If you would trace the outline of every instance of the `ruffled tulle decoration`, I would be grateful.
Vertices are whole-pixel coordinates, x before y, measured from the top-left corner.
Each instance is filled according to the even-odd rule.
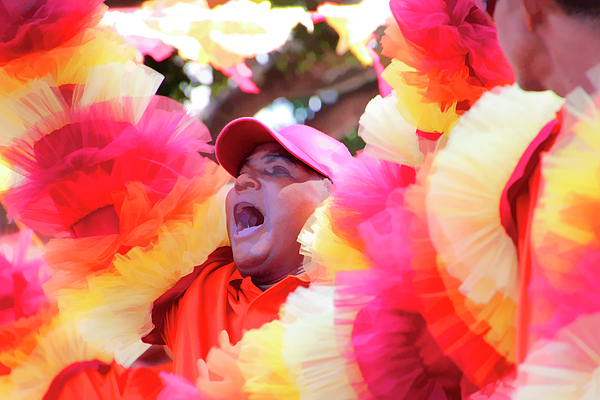
[[[408,123],[398,112],[397,107],[398,99],[394,91],[384,98],[378,96],[370,101],[360,119],[358,135],[367,143],[363,154],[373,157],[417,168],[422,162],[424,157],[419,148],[419,141],[415,126]]]
[[[437,261],[429,255],[432,250],[420,249],[421,257],[414,260],[413,266],[417,272],[415,286],[421,297],[427,299],[423,313],[430,329],[444,350],[461,368],[468,379],[479,387],[503,375],[501,364],[515,362],[514,343],[518,277],[516,247],[500,222],[499,205],[502,192],[512,172],[529,144],[546,124],[554,118],[562,103],[561,99],[549,93],[525,93],[516,86],[485,95],[469,113],[463,117],[453,132],[446,148],[435,159],[429,179],[426,198],[427,216],[429,231],[421,240],[425,243],[430,235]],[[518,121],[517,126],[507,121]],[[432,267],[431,262],[435,262],[437,267]]]
[[[303,245],[303,251],[318,263],[323,265],[333,275],[339,271],[367,269],[371,267],[370,260],[365,256],[363,239],[356,228],[362,223],[386,208],[386,203],[389,195],[395,189],[405,187],[414,181],[415,170],[409,167],[360,155],[356,163],[350,164],[336,180],[335,187],[331,198],[319,209],[315,213],[299,236],[299,240]]]
[[[94,361],[108,365],[112,362],[112,356],[106,353],[97,350],[94,345],[83,341],[73,323],[64,322],[41,338],[37,346],[26,362],[11,371],[11,379],[13,385],[12,399],[40,400],[44,399],[55,378],[66,368],[74,364],[89,361]]]
[[[516,400],[534,399],[563,400],[590,400],[600,397],[600,341],[598,337],[598,331],[600,327],[600,314],[593,314],[580,317],[571,324],[561,329],[553,340],[541,340],[533,348],[523,363],[519,366],[517,380],[517,389],[512,398]]]
[[[208,370],[223,378],[229,384],[221,385],[222,381],[212,381],[207,378],[197,382],[202,394],[208,395],[212,399],[248,399],[252,400],[341,398],[346,399],[370,399],[357,365],[350,363],[344,354],[344,349],[350,346],[350,337],[351,326],[345,326],[345,332],[339,332],[334,323],[335,309],[333,302],[334,287],[316,286],[307,289],[301,288],[289,295],[283,310],[281,319],[264,325],[259,329],[248,331],[234,349],[227,343],[220,344],[223,349],[212,349],[207,358]],[[240,378],[245,395],[239,393]]]
[[[542,179],[543,183],[532,224],[532,240],[535,256],[540,267],[539,272],[548,278],[553,286],[559,288],[567,288],[574,291],[585,286],[585,280],[579,279],[573,280],[572,270],[590,248],[594,250],[600,248],[600,223],[595,217],[600,210],[600,182],[597,177],[600,166],[600,97],[594,100],[580,92],[576,92],[568,97],[569,111],[573,115],[566,118],[577,120],[564,129],[553,148],[541,161]]]
[[[322,206],[316,209],[312,216],[310,217],[300,233],[298,240],[301,244],[301,253],[311,261],[304,269],[308,270],[321,267],[324,279],[331,280],[338,271],[353,270],[360,270],[370,268],[369,262],[362,253],[352,243],[336,234],[332,229],[330,218],[330,201],[326,200]]]
[[[299,390],[294,383],[296,376],[287,369],[284,363],[282,354],[284,326],[277,320],[266,324],[256,330],[251,330],[246,333],[240,343],[240,354],[237,362],[245,382],[243,386],[243,391],[248,394],[249,400],[300,400]]]
[[[211,252],[217,248],[228,244],[225,220],[224,189],[221,194],[212,197],[202,203],[195,206],[193,221],[182,222],[161,228],[157,241],[145,248],[135,247],[123,255],[116,255],[113,262],[114,271],[88,277],[88,288],[79,290],[64,290],[59,300],[61,310],[78,317],[78,326],[83,336],[89,340],[100,340],[103,348],[116,351],[135,345],[152,330],[151,311],[153,302],[174,285],[182,277],[192,272],[195,266],[203,263]]]
[[[139,182],[127,183],[122,191],[111,193],[109,187],[105,189],[115,198],[114,208],[109,208],[117,218],[117,233],[99,231],[100,225],[98,219],[91,220],[93,236],[83,237],[52,239],[45,248],[45,256],[55,275],[45,286],[47,290],[52,292],[57,289],[77,285],[88,277],[104,272],[113,272],[116,254],[125,254],[131,249],[136,247],[145,248],[156,241],[156,239],[164,230],[192,220],[196,204],[204,202],[229,179],[217,165],[211,164],[207,166],[213,170],[203,178],[199,177],[191,179],[181,177],[173,182],[173,188],[167,195],[156,200],[151,198],[157,195]],[[89,180],[90,185],[83,186],[92,188],[95,181]],[[79,226],[80,222],[73,226]]]
[[[410,228],[411,236],[411,252],[414,256],[411,263],[415,273],[410,277],[410,281],[422,304],[419,310],[427,322],[427,328],[447,356],[452,359],[465,375],[474,376],[480,381],[492,382],[511,372],[514,367],[510,364],[476,332],[472,332],[464,321],[458,316],[453,303],[447,293],[445,283],[440,276],[437,266],[437,257],[435,249],[430,241],[425,207],[426,189],[426,181],[431,160],[426,160],[417,179],[418,184],[412,186],[406,191],[405,202],[407,209],[415,214]],[[476,386],[466,377],[462,387],[464,396],[472,393],[486,383]]]
[[[600,251],[587,250],[583,255],[580,260],[572,270],[561,273],[563,285],[557,286],[557,282],[550,280],[542,275],[532,277],[527,294],[533,298],[543,299],[544,307],[541,313],[544,317],[531,322],[529,329],[533,334],[543,338],[553,338],[559,330],[575,321],[578,317],[588,314],[595,314],[600,312],[600,276],[596,270],[600,262]]]
[[[421,130],[428,132],[448,133],[461,115],[472,106],[484,92],[494,87],[514,82],[514,75],[498,44],[495,29],[483,12],[470,0],[451,2],[438,0],[429,2],[413,1],[392,1],[390,6],[397,23],[389,27],[382,41],[385,56],[395,59],[384,73],[384,77],[397,92],[399,99],[399,110],[405,119]]]
[[[26,228],[20,232],[17,246],[13,249],[6,244],[0,257],[0,294],[3,304],[10,304],[10,307],[3,307],[0,311],[0,326],[12,323],[16,320],[34,315],[42,305],[49,302],[42,288],[42,284],[46,277],[43,269],[44,263],[41,258],[27,259],[28,248],[32,245],[31,240],[33,232]]]
[[[359,312],[354,323],[352,343],[355,355],[369,389],[377,399],[461,399],[461,383],[462,373],[449,359],[445,357],[436,342],[427,330],[424,320],[420,314],[403,311],[387,304],[387,299],[380,298],[371,302]]]
[[[333,225],[335,232],[351,241],[356,240],[362,242],[357,227],[363,222],[371,218],[386,208],[388,198],[393,191],[398,188],[404,188],[415,181],[415,170],[409,167],[364,156],[359,156],[356,163],[344,170],[344,174],[337,179],[335,189],[332,198],[331,214],[334,221]],[[361,251],[364,247],[358,247]]]
[[[60,86],[49,77],[31,82],[15,92],[1,102],[0,113],[0,126],[2,133],[0,144],[5,145],[14,140],[14,145],[32,145],[43,137],[70,125],[89,123],[93,121],[107,121],[132,124],[138,124],[164,77],[146,66],[114,63],[90,68],[82,76],[80,82],[74,86]]]
[[[370,398],[365,386],[363,378],[356,364],[350,363],[343,353],[350,344],[350,332],[337,332],[335,323],[334,288],[325,286],[314,286],[308,289],[300,288],[288,296],[281,321],[285,330],[282,335],[282,352],[283,360],[300,394],[300,398],[340,398],[349,399]],[[350,328],[345,326],[346,331]]]
[[[18,242],[14,248],[4,243],[0,260],[0,302],[3,306],[0,312],[0,364],[8,371],[25,361],[37,344],[39,334],[51,328],[53,318],[57,315],[58,310],[54,302],[45,295],[42,289],[42,284],[48,278],[45,264],[39,256],[31,258],[28,254],[31,246],[32,231],[24,228],[19,234]]]
[[[10,94],[28,82],[50,75],[59,86],[79,83],[87,67],[111,63],[124,63],[135,60],[136,52],[135,47],[126,43],[123,38],[111,28],[105,27],[95,27],[85,31],[50,51],[45,51],[15,59],[0,68],[0,94]]]
[[[140,122],[135,125],[117,122],[95,121],[79,124],[71,124],[44,137],[31,145],[24,143],[4,150],[5,158],[27,171],[23,174],[28,179],[24,184],[9,191],[4,198],[7,208],[11,214],[18,215],[22,222],[46,234],[54,234],[71,230],[72,225],[93,211],[104,206],[118,204],[119,192],[125,193],[128,182],[139,182],[144,185],[151,205],[169,194],[180,177],[191,179],[197,176],[206,178],[206,191],[227,181],[225,176],[215,169],[211,161],[198,155],[196,151],[210,151],[211,147],[206,144],[209,134],[201,123],[185,114],[178,103],[164,98],[156,97]]]
[[[3,34],[0,43],[0,67],[14,59],[42,51],[52,49],[69,40],[86,28],[91,27],[97,24],[106,10],[102,0],[59,0],[23,1],[3,0],[0,4],[0,30]]]

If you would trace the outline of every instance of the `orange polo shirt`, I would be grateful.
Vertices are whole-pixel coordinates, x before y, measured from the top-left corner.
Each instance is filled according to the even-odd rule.
[[[197,360],[206,356],[211,348],[218,344],[218,336],[225,329],[228,333],[232,344],[238,343],[246,330],[258,328],[264,324],[278,318],[280,308],[290,293],[300,286],[308,287],[310,281],[307,275],[288,276],[264,292],[254,285],[250,277],[242,278],[234,263],[230,247],[221,247],[211,254],[205,263],[195,268],[193,273],[181,279],[177,284],[154,303],[152,314],[152,320],[155,326],[154,330],[142,340],[148,343],[167,345],[173,353],[173,372],[194,382],[198,376]]]

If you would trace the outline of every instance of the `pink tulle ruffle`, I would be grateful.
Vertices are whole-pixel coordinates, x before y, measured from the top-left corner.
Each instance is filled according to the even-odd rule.
[[[423,319],[418,313],[409,313],[392,307],[387,303],[387,299],[377,298],[360,311],[354,324],[353,341],[354,353],[371,393],[379,400],[406,399],[460,399],[462,373],[449,359],[445,357],[435,341],[428,332]]]
[[[45,264],[41,258],[26,260],[27,250],[31,243],[32,231],[27,229],[20,232],[18,243],[13,250],[13,258],[10,262],[5,255],[0,253],[0,328],[19,319],[29,317],[37,313],[41,306],[49,302],[49,300],[44,293],[42,287],[45,278],[41,267]]]
[[[360,224],[386,209],[388,198],[395,189],[405,187],[414,182],[416,174],[413,168],[359,154],[356,159],[357,162],[350,165],[336,179],[335,189],[332,196],[333,202],[330,210],[332,227],[337,234],[349,240],[358,240],[359,233],[357,228]]]
[[[440,104],[443,111],[451,103],[457,103],[457,111],[465,111],[486,91],[496,86],[514,83],[514,73],[499,47],[494,26],[472,0],[447,1],[443,0],[424,1],[416,0],[392,0],[390,6],[406,45],[400,45],[393,39],[383,41],[385,55],[399,60],[417,70],[403,74],[403,78],[407,84],[417,87],[429,102]]]
[[[10,217],[17,216],[21,222],[47,235],[68,231],[74,223],[95,210],[113,203],[129,182],[139,182],[146,186],[150,202],[154,203],[168,194],[181,176],[190,179],[214,169],[212,161],[201,156],[196,152],[213,150],[207,143],[210,137],[204,125],[184,113],[176,102],[157,96],[138,124],[134,125],[95,118],[81,123],[70,124],[43,137],[32,144],[24,140],[15,145],[3,149],[3,156],[16,167],[21,169],[27,179],[23,185],[10,189],[3,198]]]

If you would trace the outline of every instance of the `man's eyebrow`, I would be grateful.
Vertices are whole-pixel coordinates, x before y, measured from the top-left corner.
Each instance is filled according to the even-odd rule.
[[[260,160],[262,161],[266,161],[267,163],[271,163],[279,159],[279,160],[283,160],[292,165],[296,165],[297,164],[297,160],[290,155],[279,153],[270,153],[272,154],[267,154],[261,157]],[[252,158],[248,157],[244,162],[240,168],[240,169],[250,164]]]
[[[279,160],[283,160],[291,164],[295,165],[296,163],[295,159],[290,156],[291,155],[276,153],[271,153],[273,154],[268,154],[262,157],[261,160],[264,160],[268,162],[266,163],[271,163],[279,159]]]

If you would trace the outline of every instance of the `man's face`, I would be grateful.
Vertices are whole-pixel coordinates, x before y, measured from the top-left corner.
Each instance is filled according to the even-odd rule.
[[[551,64],[547,57],[544,44],[539,35],[540,33],[536,25],[532,23],[532,13],[526,9],[526,2],[532,3],[532,0],[498,0],[494,12],[494,19],[496,24],[499,42],[508,60],[515,71],[518,84],[523,90],[536,91],[546,90],[543,83],[550,73],[549,69]]]
[[[242,276],[252,276],[256,283],[271,284],[294,272],[302,265],[303,257],[299,254],[300,248],[297,238],[307,219],[328,195],[329,181],[290,155],[282,146],[275,142],[258,145],[248,158],[242,168],[234,186],[227,196],[226,206],[228,231],[233,251],[234,261]]]

